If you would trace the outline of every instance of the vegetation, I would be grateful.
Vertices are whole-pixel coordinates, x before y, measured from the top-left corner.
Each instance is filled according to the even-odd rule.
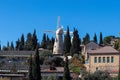
[[[69,27],[67,27],[67,31],[64,37],[64,41],[63,48],[64,46],[63,50],[64,48],[64,54],[67,55],[65,54],[70,55],[71,42],[70,34],[69,29]]]
[[[85,45],[90,42],[90,37],[88,33],[86,33],[86,35],[83,39],[83,44],[85,44]]]
[[[78,30],[74,29],[73,35],[72,44],[70,50],[71,56],[75,55],[73,54],[78,54],[78,56],[81,52],[80,43],[81,45],[81,39],[79,37]]]
[[[33,72],[32,67],[32,55],[30,55],[29,68],[29,80],[33,80],[33,77],[32,70]]]
[[[64,67],[63,80],[71,80],[70,71],[68,65],[68,58],[69,57],[65,56],[65,62]]]
[[[39,55],[38,46],[36,49],[35,55],[34,59],[35,58],[34,70],[32,71],[34,71],[33,74],[34,80],[41,80],[41,76],[40,63]]]
[[[99,45],[103,45],[103,41],[102,32],[100,32],[100,40]]]

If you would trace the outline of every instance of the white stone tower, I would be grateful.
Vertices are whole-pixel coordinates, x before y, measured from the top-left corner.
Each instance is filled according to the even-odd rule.
[[[60,16],[58,16],[58,21],[57,25],[56,36],[53,49],[53,54],[63,54],[63,36],[64,32],[63,29],[60,24]]]

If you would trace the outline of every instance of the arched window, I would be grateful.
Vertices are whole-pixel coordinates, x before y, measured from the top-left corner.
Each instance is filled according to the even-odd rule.
[[[111,63],[115,62],[114,61],[114,57],[112,55],[111,59]]]
[[[109,63],[110,62],[110,58],[108,56],[107,58],[107,63]]]
[[[94,57],[94,63],[97,63],[97,57]]]
[[[103,63],[105,63],[105,57],[103,57]]]
[[[101,63],[101,57],[99,57],[98,60],[99,63]]]

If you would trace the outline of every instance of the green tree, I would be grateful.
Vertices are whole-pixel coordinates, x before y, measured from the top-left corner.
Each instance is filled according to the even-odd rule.
[[[38,41],[36,33],[36,29],[35,28],[32,38],[32,50],[35,50],[38,43],[37,41]]]
[[[70,36],[69,27],[67,27],[67,31],[65,36],[64,37],[64,43],[63,45],[64,49],[63,47],[64,53],[65,54],[66,54],[70,53],[71,44],[71,40]]]
[[[27,35],[26,46],[25,44],[26,48],[25,46],[26,50],[32,50],[32,35],[33,34],[29,33]]]
[[[15,46],[16,50],[19,50],[20,41],[19,38],[16,42],[16,48]]]
[[[25,46],[24,34],[22,34],[19,47],[19,50],[24,50]]]
[[[29,66],[29,80],[33,80],[32,69],[32,54],[30,55]]]
[[[10,50],[14,50],[14,45],[12,40],[10,47]]]
[[[100,31],[100,40],[99,45],[102,45],[103,43],[102,31],[101,33]]]
[[[95,32],[93,39],[94,42],[97,43],[97,36]]]
[[[34,79],[37,80],[41,80],[41,74],[40,63],[39,54],[38,47],[36,47],[35,56],[35,62],[34,71],[35,69],[34,73],[35,71],[34,75]]]
[[[46,38],[46,34],[44,32],[41,44],[41,47],[45,49],[47,48],[46,41],[47,41]]]
[[[103,43],[107,45],[111,44],[111,40],[115,38],[115,36],[106,36],[105,38],[104,36]]]
[[[81,39],[79,37],[78,31],[74,29],[73,35],[72,44],[70,50],[71,56],[75,55],[73,54],[78,54],[79,55],[81,50],[80,46],[81,42]]]
[[[90,37],[88,33],[86,33],[86,35],[83,39],[83,44],[85,44],[85,45],[90,42]]]
[[[68,62],[68,58],[69,57],[65,56],[65,62],[64,67],[63,80],[71,80],[70,71],[69,72]]]

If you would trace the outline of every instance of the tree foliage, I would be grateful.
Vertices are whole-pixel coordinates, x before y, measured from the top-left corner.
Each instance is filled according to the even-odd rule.
[[[35,55],[34,59],[35,58],[34,71],[33,73],[34,77],[35,80],[41,80],[41,76],[40,63],[39,54],[38,47],[36,47]]]
[[[115,38],[115,36],[106,36],[105,38],[104,36],[103,43],[107,45],[111,44],[111,40]]]
[[[64,54],[71,53],[70,52],[71,44],[71,40],[70,36],[69,27],[67,27],[67,31],[64,37],[64,41],[63,48],[64,46],[63,51],[64,49]],[[71,54],[69,54],[69,55],[70,55]]]
[[[68,58],[69,57],[65,56],[65,62],[64,67],[63,80],[71,80],[70,71],[68,65]]]
[[[74,54],[78,54],[79,55],[81,50],[80,46],[81,42],[81,39],[79,37],[78,30],[74,29],[73,36],[72,43],[70,51],[72,57]]]
[[[103,45],[103,41],[102,32],[100,32],[100,40],[99,45]]]
[[[32,70],[33,72],[32,67],[32,54],[30,55],[29,66],[29,80],[33,80],[33,77]]]
[[[97,36],[95,32],[93,39],[94,42],[97,43]]]
[[[90,42],[90,37],[88,33],[86,33],[86,35],[83,39],[83,44],[85,44],[85,45]]]

